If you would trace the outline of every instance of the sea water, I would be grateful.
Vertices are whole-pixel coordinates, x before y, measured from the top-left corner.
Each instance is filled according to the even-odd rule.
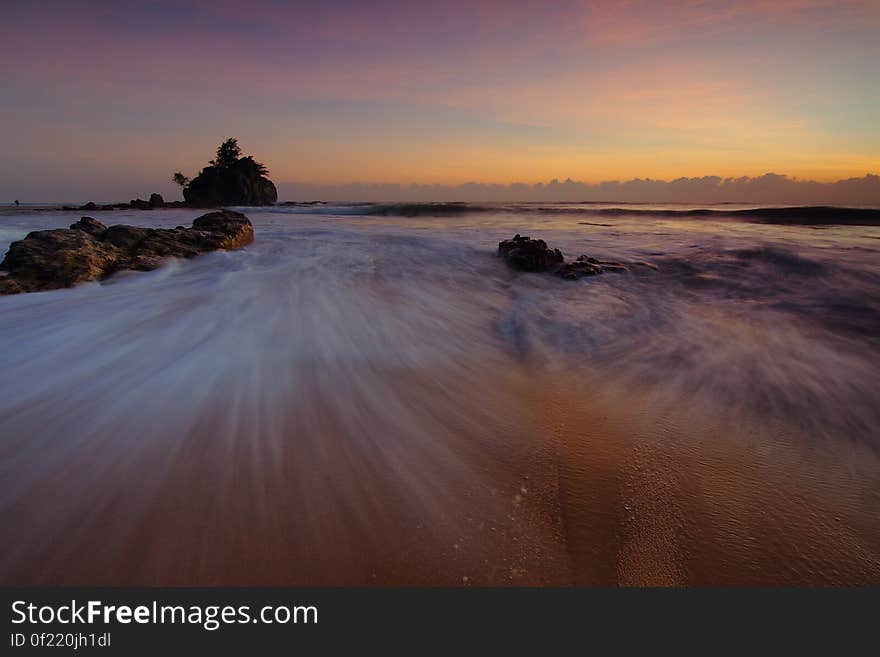
[[[9,538],[0,560],[3,583],[283,584],[834,583],[880,582],[880,226],[834,224],[833,209],[801,226],[792,210],[769,218],[740,205],[706,213],[689,206],[341,204],[242,209],[255,225],[256,240],[245,249],[174,261],[150,273],[127,272],[70,289],[0,297],[0,518]],[[629,271],[571,281],[512,271],[495,255],[498,242],[517,233],[542,238],[572,258],[585,254],[626,264]],[[0,251],[32,230],[65,227],[80,217],[77,213],[8,209],[0,217]],[[191,224],[198,210],[95,212],[101,222],[160,227]]]

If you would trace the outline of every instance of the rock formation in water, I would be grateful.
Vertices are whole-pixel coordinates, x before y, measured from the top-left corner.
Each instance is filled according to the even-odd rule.
[[[592,276],[607,272],[624,272],[629,270],[626,266],[617,262],[598,259],[584,255],[580,255],[574,262],[565,263],[553,272],[556,275],[568,280],[575,280],[584,276]]]
[[[586,276],[591,276],[611,271],[618,272],[627,271],[627,267],[620,263],[602,260],[582,255],[572,262],[566,263],[561,250],[549,248],[544,240],[526,237],[516,234],[513,238],[499,243],[498,254],[508,265],[517,270],[531,272],[548,272],[568,280],[574,280]]]
[[[212,160],[197,176],[190,181],[181,174],[175,174],[175,181],[182,185],[184,198],[188,205],[200,207],[212,207],[230,205],[271,205],[277,201],[277,191],[275,185],[267,178],[268,170],[264,165],[254,160],[252,156],[242,156],[236,139],[230,137],[219,146],[216,159]]]
[[[91,201],[79,206],[62,206],[61,210],[68,211],[93,211],[116,210],[127,210],[131,209],[144,210],[151,210],[156,208],[173,207],[182,207],[186,205],[184,202],[176,201],[166,203],[161,195],[157,193],[151,193],[148,201],[139,198],[133,199],[126,203],[116,203],[99,205]]]
[[[558,249],[550,249],[544,240],[534,239],[517,234],[511,239],[500,242],[498,248],[498,254],[512,267],[519,270],[533,272],[543,272],[559,267],[564,261],[563,253]]]
[[[91,217],[83,217],[69,228],[30,232],[23,240],[13,242],[0,265],[0,294],[11,294],[69,287],[82,282],[103,279],[120,270],[148,271],[157,268],[166,257],[190,258],[205,252],[221,249],[235,249],[253,242],[254,234],[252,224],[244,214],[230,211],[216,211],[197,217],[190,228],[156,229],[119,225],[108,227]]]
[[[277,191],[275,185],[268,177],[268,169],[251,156],[242,156],[236,138],[226,139],[218,148],[216,157],[192,180],[180,173],[175,173],[172,180],[182,188],[184,201],[165,202],[159,193],[150,194],[149,200],[137,198],[125,203],[116,203],[100,205],[90,202],[80,206],[63,206],[63,210],[72,211],[125,210],[130,209],[145,210],[183,206],[204,208],[230,206],[252,206],[271,205],[277,203]]]

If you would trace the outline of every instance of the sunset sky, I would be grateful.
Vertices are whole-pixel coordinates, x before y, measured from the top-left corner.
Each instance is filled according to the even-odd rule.
[[[158,191],[175,198],[171,172],[198,173],[223,137],[237,135],[244,150],[266,163],[283,193],[285,183],[525,183],[570,178],[591,182],[639,177],[752,176],[772,172],[827,182],[880,170],[880,3],[821,0],[719,2],[383,1],[269,2],[217,0],[190,2],[45,2],[5,0],[0,30],[3,154],[0,172],[0,200],[125,199]]]

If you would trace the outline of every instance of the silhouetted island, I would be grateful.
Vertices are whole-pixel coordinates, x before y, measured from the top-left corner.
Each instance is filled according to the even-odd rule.
[[[173,180],[183,188],[183,196],[188,205],[198,207],[212,207],[228,205],[253,206],[274,204],[277,200],[277,191],[273,182],[267,178],[268,169],[251,156],[242,156],[236,138],[229,138],[218,146],[216,159],[211,161],[196,177],[190,180],[179,172],[174,174]]]
[[[177,171],[171,179],[180,186],[185,200],[166,202],[160,194],[152,192],[148,200],[137,198],[124,203],[99,204],[89,202],[79,206],[61,206],[64,211],[148,210],[160,208],[187,207],[210,208],[229,206],[254,206],[271,205],[277,203],[277,191],[273,182],[269,180],[267,167],[250,156],[242,156],[236,138],[228,138],[218,147],[216,156],[193,180]]]

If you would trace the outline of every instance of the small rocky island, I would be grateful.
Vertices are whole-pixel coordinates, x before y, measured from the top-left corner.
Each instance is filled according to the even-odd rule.
[[[268,177],[268,168],[250,156],[243,156],[236,138],[228,138],[220,144],[216,152],[216,157],[192,180],[179,171],[174,174],[171,180],[181,186],[185,201],[166,202],[160,194],[152,193],[147,200],[139,198],[120,203],[98,204],[91,202],[78,206],[62,206],[62,210],[88,212],[114,210],[149,210],[178,207],[210,208],[228,206],[256,206],[271,205],[277,202],[277,191],[275,185]]]
[[[186,204],[195,207],[212,207],[233,205],[244,206],[254,206],[271,205],[277,201],[277,191],[273,182],[268,179],[268,169],[251,156],[243,156],[236,138],[228,138],[218,148],[216,158],[210,161],[192,181],[178,172],[172,179],[181,186]]]
[[[566,262],[562,252],[558,249],[549,248],[544,240],[527,237],[516,234],[513,238],[499,243],[498,254],[513,269],[529,272],[547,272],[568,280],[574,280],[586,276],[592,276],[607,272],[620,272],[627,271],[627,266],[617,262],[601,260],[583,255],[571,262]]]
[[[69,287],[85,281],[101,280],[120,270],[148,271],[157,268],[167,256],[189,258],[209,251],[241,248],[254,240],[253,226],[246,216],[238,212],[223,210],[205,214],[195,219],[191,228],[156,229],[122,225],[106,226],[92,217],[83,217],[67,229],[32,231],[22,240],[13,242],[0,265],[0,295],[40,291]]]

